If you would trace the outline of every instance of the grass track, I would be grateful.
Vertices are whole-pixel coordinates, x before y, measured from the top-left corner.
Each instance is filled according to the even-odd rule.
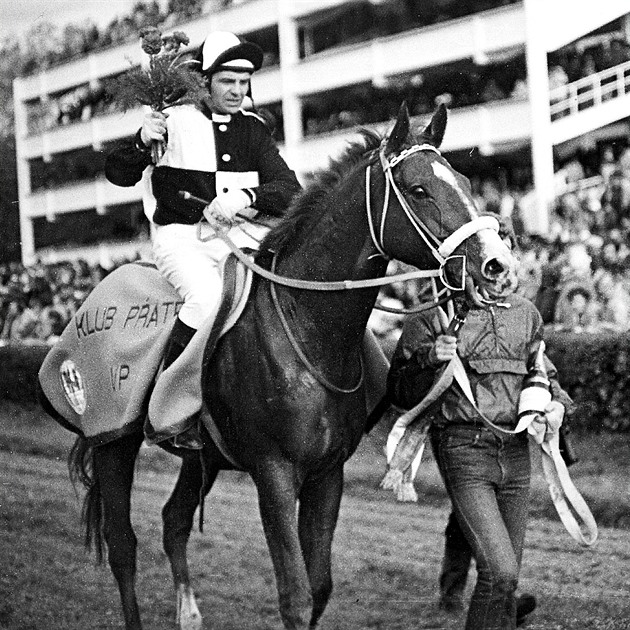
[[[53,422],[42,419],[36,410],[4,405],[0,409],[0,628],[15,630],[101,630],[122,628],[117,590],[107,565],[98,568],[82,548],[79,525],[80,501],[69,482],[64,458],[73,438]],[[347,486],[334,545],[334,593],[319,629],[323,630],[454,630],[463,626],[463,620],[442,615],[434,604],[448,506],[432,462],[423,463],[419,486],[424,501],[418,504],[399,504],[377,487],[382,472],[381,435],[368,436],[347,468]],[[247,477],[236,473],[223,473],[206,502],[205,533],[193,532],[190,547],[192,569],[206,630],[280,630],[274,581],[257,511],[255,491]],[[535,517],[529,526],[520,589],[538,595],[540,606],[527,625],[531,630],[630,630],[630,530],[602,527],[598,543],[593,549],[580,549],[556,520]],[[174,597],[167,560],[162,552],[160,510],[173,485],[177,461],[161,451],[147,448],[140,457],[132,513],[139,541],[139,599],[147,630],[173,630]],[[606,463],[616,453],[609,451],[604,458],[583,457],[576,479],[587,497],[600,491],[610,497],[599,496],[602,511],[617,519],[624,514],[628,479],[623,470]],[[534,513],[543,515],[548,507],[541,478],[535,477]]]

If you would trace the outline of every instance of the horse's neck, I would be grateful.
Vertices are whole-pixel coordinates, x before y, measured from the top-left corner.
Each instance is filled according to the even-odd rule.
[[[384,275],[387,265],[386,261],[380,257],[370,257],[374,252],[367,223],[363,188],[355,185],[346,187],[328,200],[328,210],[309,234],[304,236],[300,245],[282,264],[282,272],[295,277],[321,281],[355,280],[372,278]],[[306,329],[314,345],[323,345],[336,348],[341,354],[350,350],[362,339],[368,319],[378,293],[376,289],[333,291],[305,291],[285,293],[284,300],[293,302],[292,316],[297,324]]]

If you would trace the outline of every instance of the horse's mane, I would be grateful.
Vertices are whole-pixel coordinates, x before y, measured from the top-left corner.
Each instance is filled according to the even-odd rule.
[[[337,159],[331,160],[328,168],[318,173],[302,192],[295,197],[286,214],[278,225],[270,231],[261,244],[261,251],[268,251],[279,252],[296,241],[298,235],[308,230],[319,221],[326,208],[325,200],[355,167],[368,159],[371,155],[380,145],[382,139],[380,135],[370,129],[362,129],[360,139],[350,144],[344,153]]]

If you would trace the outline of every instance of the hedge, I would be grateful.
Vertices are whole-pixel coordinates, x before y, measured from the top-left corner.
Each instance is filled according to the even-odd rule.
[[[596,333],[547,331],[545,335],[548,355],[557,367],[561,383],[571,396],[577,405],[576,411],[571,420],[571,426],[577,429],[623,431],[630,431],[630,398],[628,394],[630,382],[630,364],[628,351],[630,339],[630,333],[600,332]]]
[[[562,385],[569,393],[577,404],[576,412],[571,419],[571,428],[593,431],[630,431],[630,397],[627,393],[630,389],[630,362],[628,349],[630,340],[630,333],[624,334],[607,332],[597,333],[584,333],[548,331],[546,337],[548,355],[557,367]],[[37,372],[49,348],[46,344],[12,344],[0,347],[0,398],[20,402],[34,402],[36,397]]]
[[[36,401],[36,388],[38,371],[50,347],[42,343],[25,344],[11,343],[0,347],[0,399],[10,400],[16,402],[31,403]]]

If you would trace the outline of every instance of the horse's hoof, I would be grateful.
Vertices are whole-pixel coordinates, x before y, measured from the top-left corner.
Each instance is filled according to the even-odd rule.
[[[188,586],[180,585],[177,590],[177,613],[176,620],[179,630],[202,630],[202,617],[198,608],[193,590]]]

